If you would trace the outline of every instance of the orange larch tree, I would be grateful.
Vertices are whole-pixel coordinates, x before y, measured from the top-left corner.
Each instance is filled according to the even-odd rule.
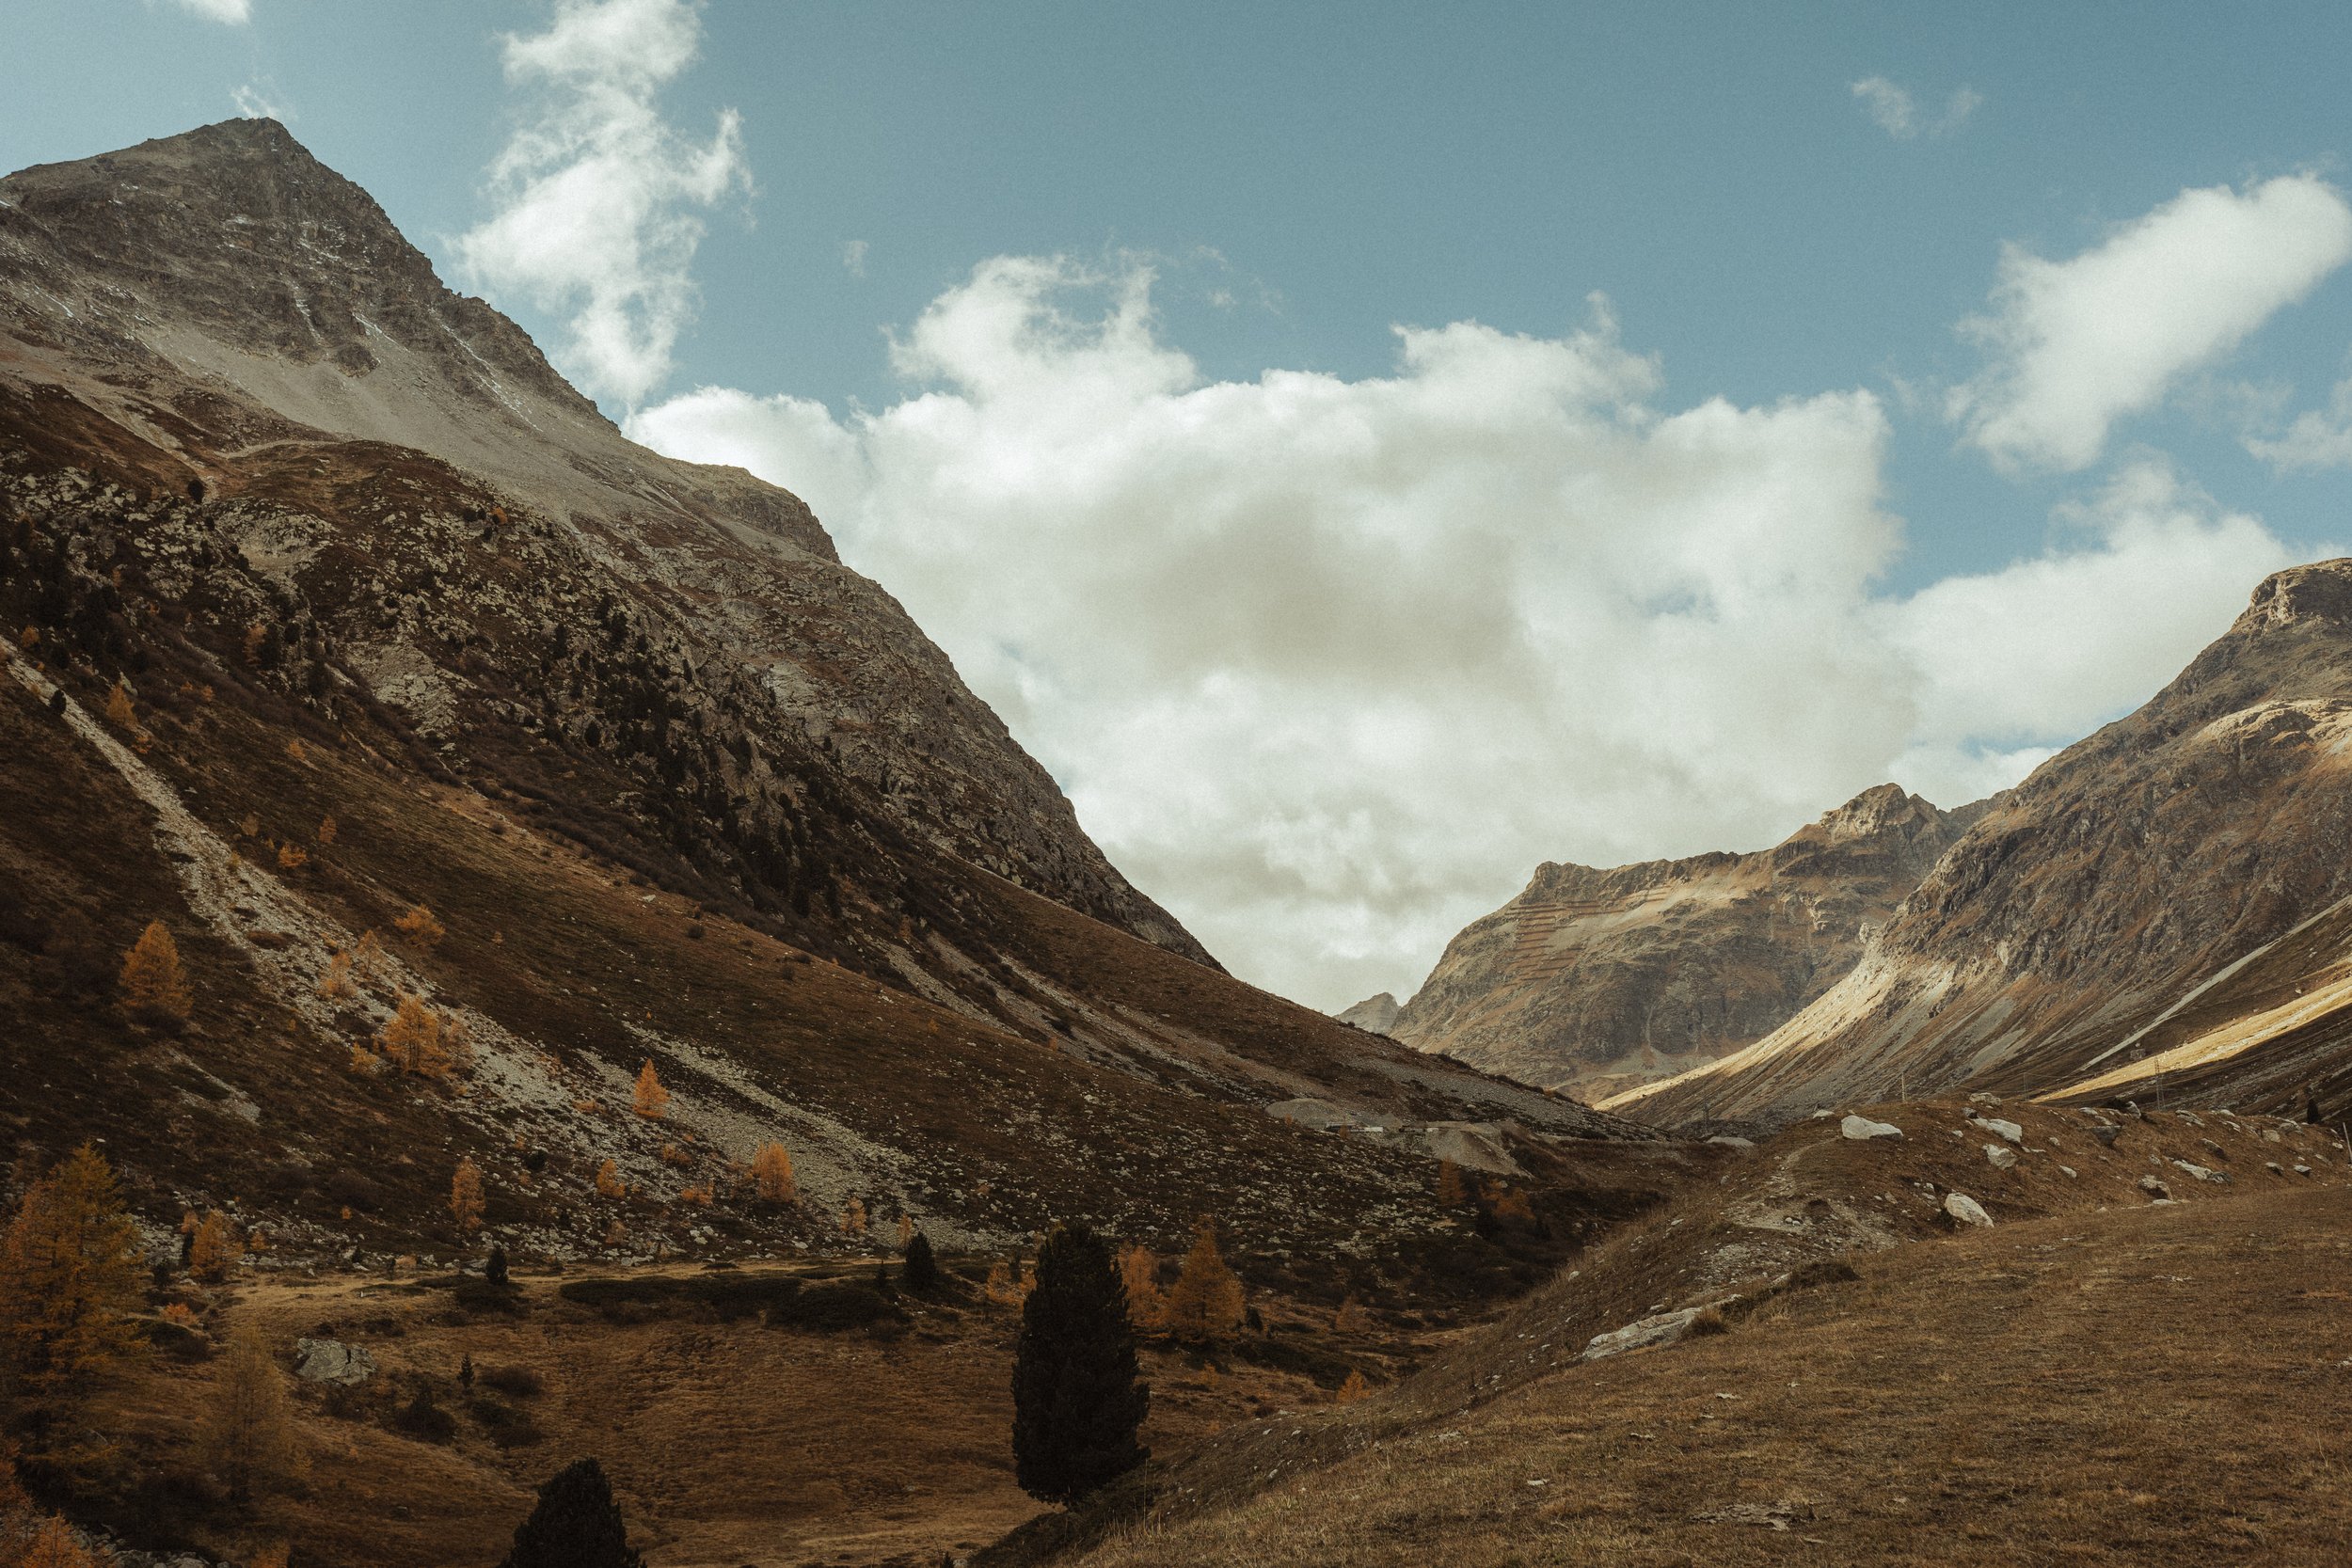
[[[126,954],[119,979],[125,1007],[135,1016],[149,1022],[183,1023],[189,1015],[192,1002],[175,943],[167,928],[159,921],[152,921]]]
[[[1159,1259],[1151,1249],[1139,1243],[1130,1243],[1117,1254],[1117,1265],[1127,1302],[1129,1320],[1138,1331],[1159,1328],[1165,1314],[1165,1299],[1157,1280]]]
[[[232,1221],[218,1212],[208,1212],[199,1221],[190,1243],[189,1268],[194,1276],[210,1283],[217,1283],[226,1279],[230,1269],[245,1251],[244,1242]]]
[[[770,1141],[759,1146],[752,1162],[751,1170],[756,1195],[762,1200],[774,1203],[794,1203],[797,1199],[795,1174],[789,1153],[780,1142]]]
[[[453,1173],[450,1199],[450,1207],[460,1232],[471,1232],[481,1227],[485,1207],[484,1184],[477,1167],[469,1157],[462,1157]]]
[[[394,922],[395,927],[419,945],[427,948],[434,946],[446,935],[446,928],[426,906],[420,902]]]
[[[654,1064],[648,1058],[644,1061],[634,1085],[632,1096],[632,1108],[637,1116],[650,1119],[659,1120],[666,1117],[670,1095],[660,1083]]]
[[[1212,1339],[1229,1333],[1242,1323],[1246,1309],[1242,1287],[1222,1259],[1212,1222],[1202,1219],[1167,1300],[1166,1323],[1176,1334]]]
[[[0,1233],[0,1356],[22,1387],[38,1397],[78,1386],[134,1354],[144,1339],[131,1320],[145,1306],[137,1234],[105,1159],[87,1143],[27,1189],[5,1233]]]

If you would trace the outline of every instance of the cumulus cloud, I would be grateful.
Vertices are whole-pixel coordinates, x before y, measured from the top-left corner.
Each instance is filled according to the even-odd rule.
[[[250,22],[251,12],[250,0],[172,0],[180,8],[203,19],[226,24],[243,24]]]
[[[1718,399],[1668,406],[1659,365],[1626,346],[1601,301],[1582,328],[1546,339],[1466,323],[1400,332],[1393,373],[1361,380],[1274,370],[1250,382],[1209,382],[1158,330],[1149,270],[1006,257],[983,264],[892,342],[895,364],[917,388],[892,407],[837,418],[817,402],[705,388],[638,414],[632,434],[678,456],[741,465],[801,492],[833,528],[848,558],[889,586],[1063,784],[1111,857],[1244,975],[1325,1006],[1413,985],[1454,929],[1512,894],[1541,859],[1601,863],[1764,844],[1889,775],[1949,804],[2012,782],[2053,745],[2146,693],[2215,631],[2282,549],[2252,520],[2225,515],[2149,467],[2064,520],[2046,556],[1899,599],[1873,587],[1901,539],[1881,499],[1888,420],[1871,393],[1846,390],[1747,408]]]
[[[1878,610],[1878,633],[1917,676],[1917,739],[1895,766],[1905,778],[1943,782],[1940,800],[1984,794],[2013,782],[2055,748],[2029,742],[2075,736],[2144,700],[2180,670],[2188,653],[2231,622],[2260,577],[2301,560],[2250,515],[2226,511],[2157,455],[2142,453],[2126,462],[2090,499],[2060,506],[2048,550],[1995,572],[1950,578]]]
[[[1962,128],[1984,101],[1981,94],[1965,85],[1954,90],[1946,101],[1941,115],[1924,116],[1912,92],[1884,76],[1873,76],[1851,82],[1850,91],[1872,121],[1898,140],[1912,140],[1923,133],[1933,138],[1948,135]]]
[[[569,320],[559,359],[591,389],[635,405],[668,375],[676,340],[692,318],[695,297],[689,269],[705,230],[697,212],[752,189],[737,113],[724,110],[707,143],[683,135],[661,117],[657,97],[696,56],[700,24],[698,8],[685,0],[559,0],[548,31],[504,39],[504,75],[531,97],[523,122],[489,170],[496,214],[460,238],[459,255],[469,274],[487,290],[512,290]]]
[[[2156,405],[2185,373],[2226,356],[2278,310],[2304,297],[2319,281],[2352,257],[2352,209],[2334,187],[2311,175],[2280,177],[2240,193],[2226,187],[2192,189],[2111,233],[2101,245],[2066,261],[2050,261],[2015,245],[2005,248],[1989,313],[1962,324],[1963,335],[1986,349],[1990,361],[1982,373],[1952,391],[1947,409],[1969,440],[2003,467],[2080,470],[2097,460],[2116,421]]]

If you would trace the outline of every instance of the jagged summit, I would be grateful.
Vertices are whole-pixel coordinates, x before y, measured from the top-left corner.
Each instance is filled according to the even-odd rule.
[[[442,357],[457,353],[450,386],[471,402],[496,404],[499,387],[558,403],[578,418],[602,418],[556,373],[525,333],[482,302],[449,291],[367,191],[322,164],[274,119],[236,119],[87,160],[37,166],[0,180],[0,198],[40,230],[68,298],[88,303],[74,324],[117,327],[131,343],[143,343],[156,325],[196,325],[224,346],[300,364],[328,361],[350,376],[378,370],[383,344]],[[144,308],[143,319],[123,320],[112,293],[128,289]]]
[[[2248,607],[2232,628],[2233,634],[2246,635],[2300,621],[2321,621],[2352,625],[2352,558],[2338,558],[2276,572],[2255,587]]]

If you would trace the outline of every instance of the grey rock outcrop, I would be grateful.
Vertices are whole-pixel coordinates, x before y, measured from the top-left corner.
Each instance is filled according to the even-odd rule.
[[[1705,1308],[1690,1307],[1646,1317],[1593,1338],[1581,1353],[1580,1360],[1589,1362],[1627,1353],[1672,1344],[1685,1337]]]
[[[1392,1034],[1401,1011],[1400,1006],[1391,993],[1384,991],[1356,1004],[1336,1015],[1338,1021],[1375,1034],[1385,1036]]]
[[[297,1362],[294,1373],[304,1381],[347,1386],[363,1383],[375,1374],[376,1365],[373,1354],[364,1348],[331,1338],[305,1337],[296,1340]]]

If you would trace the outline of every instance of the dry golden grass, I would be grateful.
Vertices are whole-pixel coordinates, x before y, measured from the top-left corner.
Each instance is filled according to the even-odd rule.
[[[657,1568],[738,1568],[739,1564],[936,1562],[941,1551],[972,1552],[1040,1512],[1013,1483],[1009,1445],[1012,1314],[1002,1309],[909,1303],[914,1320],[902,1334],[815,1334],[691,1313],[620,1322],[556,1298],[556,1279],[525,1279],[526,1314],[462,1321],[442,1290],[345,1277],[246,1285],[208,1324],[217,1338],[249,1323],[288,1361],[294,1339],[328,1325],[378,1358],[378,1375],[349,1398],[303,1385],[296,1393],[297,1424],[311,1473],[295,1495],[262,1498],[250,1516],[202,1543],[231,1556],[262,1541],[291,1540],[296,1562],[320,1568],[488,1568],[531,1506],[531,1488],[575,1457],[596,1455],[612,1477],[635,1540]],[[1164,1451],[1181,1449],[1259,1409],[1315,1407],[1330,1400],[1307,1378],[1233,1363],[1223,1373],[1176,1351],[1146,1354],[1155,1397],[1145,1440]],[[103,1418],[136,1447],[142,1465],[168,1474],[196,1465],[190,1418],[206,1405],[224,1361],[189,1365],[159,1361],[111,1392]],[[479,1382],[474,1393],[522,1408],[546,1435],[530,1446],[500,1449],[453,1379],[463,1356],[480,1370],[527,1369],[543,1386],[539,1394],[513,1398]],[[456,1440],[441,1446],[403,1434],[385,1420],[421,1385],[458,1419]]]
[[[2208,1202],[2075,1212],[1862,1258],[1860,1283],[1781,1297],[1726,1334],[1551,1372],[1489,1402],[1426,1413],[1380,1398],[1310,1420],[1263,1422],[1172,1472],[1152,1520],[1129,1526],[1075,1561],[1089,1568],[1308,1563],[1503,1568],[1525,1564],[2337,1564],[2352,1559],[2352,1322],[2342,1285],[2352,1239],[2352,1196],[2344,1187],[2263,1189]]]

